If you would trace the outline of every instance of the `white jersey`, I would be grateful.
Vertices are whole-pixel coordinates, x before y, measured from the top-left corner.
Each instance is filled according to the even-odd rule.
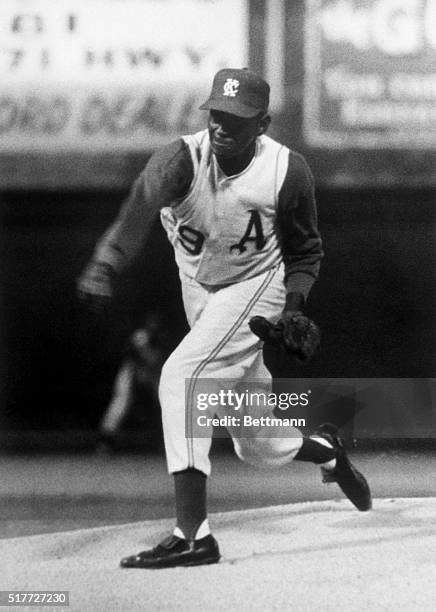
[[[208,132],[205,130],[183,138],[190,151],[194,172],[193,180],[187,196],[161,211],[161,220],[174,247],[177,264],[183,273],[205,285],[227,285],[256,276],[281,263],[282,256],[276,233],[276,219],[278,195],[288,168],[289,149],[264,135],[257,138],[255,154],[251,162],[241,173],[231,176],[225,175],[211,151]]]

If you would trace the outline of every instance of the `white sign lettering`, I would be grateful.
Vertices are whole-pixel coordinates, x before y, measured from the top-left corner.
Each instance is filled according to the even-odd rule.
[[[405,55],[416,54],[428,44],[436,50],[436,0],[378,0],[363,4],[357,0],[335,0],[320,6],[319,17],[323,34],[328,41],[339,43],[348,43],[360,50],[375,48],[388,55]]]

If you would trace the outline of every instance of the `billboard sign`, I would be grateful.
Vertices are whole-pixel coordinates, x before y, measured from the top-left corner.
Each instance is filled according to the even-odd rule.
[[[309,145],[320,147],[349,148],[423,148],[436,149],[436,0],[306,0],[305,35],[304,138]]]
[[[154,147],[183,133],[203,126],[204,118],[198,107],[208,93],[213,72],[227,65],[244,65],[247,60],[247,0],[2,0],[0,7],[0,152],[43,151],[131,151]]]

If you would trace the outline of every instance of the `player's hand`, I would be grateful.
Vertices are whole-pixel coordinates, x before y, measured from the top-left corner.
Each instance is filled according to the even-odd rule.
[[[320,331],[316,323],[300,311],[289,311],[285,310],[276,326],[280,332],[285,346],[288,352],[300,361],[305,362],[310,361],[320,346]]]
[[[78,296],[81,302],[94,312],[98,312],[106,308],[113,296],[113,287],[115,279],[115,270],[108,264],[91,260],[77,280],[77,290]]]
[[[249,324],[251,331],[267,344],[275,346],[280,351],[285,353],[301,362],[307,362],[311,359],[318,349],[320,344],[320,331],[317,325],[310,319],[300,311],[289,310],[285,310],[277,323],[273,324],[265,318],[261,316],[257,316],[250,319]]]

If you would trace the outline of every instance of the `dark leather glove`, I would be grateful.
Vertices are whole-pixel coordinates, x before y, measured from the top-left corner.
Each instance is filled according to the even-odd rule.
[[[251,331],[267,344],[276,346],[278,349],[301,362],[309,362],[320,346],[320,331],[317,325],[309,318],[300,311],[291,311],[285,310],[277,323],[273,324],[265,318],[261,316],[256,316],[250,319],[249,324]]]

